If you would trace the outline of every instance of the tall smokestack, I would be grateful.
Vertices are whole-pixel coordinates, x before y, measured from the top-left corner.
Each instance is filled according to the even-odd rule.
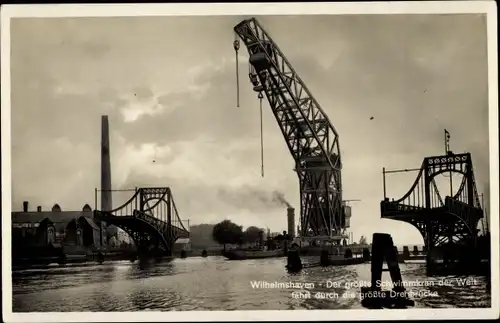
[[[291,239],[294,239],[295,237],[295,209],[291,207],[288,207],[287,210],[287,217],[288,229],[288,233]]]
[[[111,170],[110,155],[109,132],[109,125],[108,116],[102,116],[101,143],[101,211],[108,211],[112,210],[111,182]]]
[[[23,212],[28,212],[29,206],[29,205],[28,201],[24,201],[23,204]]]

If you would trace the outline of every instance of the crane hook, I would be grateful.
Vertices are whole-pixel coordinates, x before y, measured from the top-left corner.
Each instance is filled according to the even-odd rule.
[[[263,96],[262,92],[259,92],[258,94],[258,98],[260,102],[260,126],[261,146],[261,176],[264,177],[264,162],[263,137],[263,123],[262,106],[262,102]]]
[[[235,49],[236,63],[236,78],[237,96],[237,107],[241,106],[240,105],[240,101],[239,84],[239,70],[238,55],[238,51],[240,47],[240,43],[238,39],[236,38],[237,36],[235,33],[235,39],[233,43],[234,51]]]
[[[238,51],[240,47],[240,43],[238,39],[235,39],[233,43],[234,50],[237,52]]]

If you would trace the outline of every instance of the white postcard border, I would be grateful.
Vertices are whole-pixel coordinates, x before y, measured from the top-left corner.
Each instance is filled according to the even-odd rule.
[[[499,233],[500,229],[499,212],[498,98],[497,27],[496,3],[492,1],[436,1],[430,2],[420,1],[410,2],[403,2],[327,3],[235,3],[158,4],[65,5],[6,5],[1,8],[1,82],[2,89],[1,110],[2,192],[2,220],[2,269],[3,317],[5,322],[79,322],[83,320],[90,322],[167,321],[237,321],[264,320],[268,321],[327,320],[380,320],[413,319],[466,319],[499,318],[499,266],[500,246]],[[483,13],[487,15],[489,91],[490,175],[490,213],[492,245],[491,308],[469,309],[414,309],[377,311],[369,310],[346,310],[242,311],[141,312],[122,312],[12,313],[11,238],[11,153],[10,75],[10,18],[23,17],[141,16],[212,15],[229,15],[242,16],[242,12],[247,16],[259,15],[366,14],[408,14]]]

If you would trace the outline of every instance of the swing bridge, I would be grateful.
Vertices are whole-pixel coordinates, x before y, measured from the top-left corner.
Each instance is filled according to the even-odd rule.
[[[469,153],[454,154],[449,151],[446,155],[425,157],[420,168],[400,170],[389,170],[383,169],[383,179],[384,199],[380,205],[382,218],[406,222],[416,227],[424,239],[425,247],[430,256],[434,251],[450,245],[472,247],[476,245],[479,234],[478,223],[484,219],[483,207],[477,190],[471,154]],[[415,180],[408,192],[398,199],[388,199],[386,192],[386,175],[401,172],[418,172]],[[440,192],[436,183],[436,176],[446,173],[450,175],[450,182],[453,174],[460,174],[462,178],[458,190],[454,191],[451,184],[450,194],[445,196]],[[488,230],[484,226],[486,221],[482,223],[484,232]]]
[[[132,197],[121,206],[109,211],[99,210],[94,210],[94,218],[98,221],[107,225],[113,225],[125,231],[133,240],[140,256],[172,256],[174,243],[181,238],[189,238],[189,232],[180,217],[175,203],[171,189],[168,187],[160,187],[158,188],[136,188]]]

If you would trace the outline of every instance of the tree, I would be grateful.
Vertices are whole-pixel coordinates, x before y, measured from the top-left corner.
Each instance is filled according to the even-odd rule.
[[[359,241],[359,244],[362,245],[366,245],[367,243],[366,237],[362,235]]]
[[[263,230],[259,228],[254,226],[251,226],[247,228],[244,233],[244,239],[246,243],[250,243],[251,244],[256,242],[260,240],[261,235],[263,234]]]
[[[224,252],[226,249],[226,244],[241,244],[243,241],[243,233],[242,226],[239,226],[229,220],[225,220],[216,224],[213,229],[212,233],[213,239],[224,246]]]

